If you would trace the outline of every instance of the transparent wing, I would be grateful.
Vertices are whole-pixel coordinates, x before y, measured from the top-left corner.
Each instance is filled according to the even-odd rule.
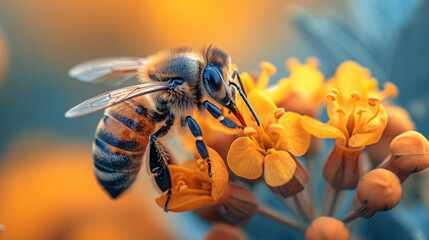
[[[79,81],[98,84],[102,83],[113,86],[117,86],[125,82],[130,81],[138,81],[138,70],[142,68],[145,64],[146,60],[142,58],[122,57],[111,57],[109,58],[103,58],[92,60],[87,61],[77,65],[69,70],[69,76],[78,79]]]
[[[69,118],[81,116],[109,107],[122,102],[142,95],[164,90],[170,89],[171,87],[169,83],[159,82],[161,83],[155,83],[141,84],[123,88],[104,93],[92,98],[85,101],[66,112],[65,117]]]

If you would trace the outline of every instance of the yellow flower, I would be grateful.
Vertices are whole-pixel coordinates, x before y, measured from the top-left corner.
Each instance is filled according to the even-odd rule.
[[[354,100],[349,97],[353,92],[357,91],[360,95],[362,99],[367,99],[372,96],[376,96],[383,100],[389,97],[395,98],[398,94],[397,87],[392,83],[388,82],[384,84],[384,90],[379,92],[377,79],[370,76],[370,71],[367,69],[352,61],[346,61],[341,64],[338,68],[336,72],[334,77],[328,80],[326,84],[325,93],[330,89],[335,88],[341,93],[338,97],[337,101],[338,101],[340,105],[344,105],[351,106]],[[357,104],[363,106],[364,105],[364,101]]]
[[[271,89],[269,89],[268,93],[275,103],[278,104],[284,101],[288,93],[295,92],[300,94],[302,98],[306,98],[316,106],[317,108],[319,104],[323,102],[323,95],[321,89],[323,89],[324,83],[324,76],[318,69],[319,61],[315,58],[308,58],[305,64],[301,64],[298,59],[291,58],[286,61],[286,69],[290,70],[290,75],[288,78],[284,78],[280,79],[276,87]],[[289,90],[285,92],[285,89],[289,89]]]
[[[196,163],[194,160],[187,161],[180,165],[168,165],[172,184],[171,193],[171,198],[168,204],[168,210],[174,212],[182,212],[196,209],[207,203],[215,201],[221,196],[228,182],[228,173],[221,157],[213,149],[209,148],[208,149],[212,166],[213,178],[208,177],[206,162],[200,158]],[[167,190],[162,196],[156,199],[156,203],[163,209],[168,197]]]
[[[300,124],[300,115],[292,112],[284,112],[284,109],[278,109],[274,103],[266,94],[259,90],[254,90],[248,96],[248,100],[257,114],[262,126],[258,127],[251,114],[247,109],[243,102],[239,102],[238,107],[243,114],[245,121],[248,126],[245,130],[246,137],[240,137],[233,142],[227,155],[228,164],[231,169],[236,175],[249,179],[258,179],[264,171],[265,182],[272,187],[282,186],[288,182],[294,175],[296,169],[296,165],[294,156],[302,156],[306,151],[310,142],[310,135],[304,131]]]
[[[330,121],[326,124],[307,116],[302,116],[302,125],[304,129],[313,135],[320,138],[333,138],[337,139],[337,143],[343,146],[356,148],[376,143],[380,138],[387,123],[387,116],[385,108],[379,102],[386,97],[396,95],[397,91],[395,86],[389,82],[385,87],[385,91],[381,92],[377,92],[377,82],[375,78],[370,78],[369,71],[353,62],[345,62],[339,66],[335,75],[327,84],[333,87],[326,96],[328,100],[327,111]]]
[[[276,67],[272,64],[264,61],[260,63],[261,72],[258,77],[254,77],[250,75],[251,74],[245,72],[240,75],[246,95],[247,94],[256,89],[258,89],[262,91],[265,91],[268,87],[268,85],[270,81],[270,76],[274,75],[276,72]]]
[[[286,69],[290,71],[289,77],[280,79],[276,85],[270,86],[269,85],[271,75],[275,74],[276,70],[275,66],[267,62],[261,62],[260,66],[262,70],[261,74],[257,77],[253,77],[245,72],[241,76],[244,88],[248,94],[255,89],[258,89],[267,93],[267,94],[277,106],[285,108],[286,110],[308,115],[315,116],[318,114],[319,105],[324,102],[323,96],[324,82],[323,74],[318,69],[318,60],[314,58],[308,58],[305,64],[301,64],[297,59],[291,58],[286,61]]]

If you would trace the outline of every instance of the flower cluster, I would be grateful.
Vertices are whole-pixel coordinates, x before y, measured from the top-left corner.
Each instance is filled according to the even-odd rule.
[[[216,224],[211,232],[207,234],[207,239],[229,235],[244,238],[243,231],[235,226],[242,226],[257,213],[282,223],[289,227],[304,232],[307,239],[330,239],[340,236],[345,239],[351,238],[347,224],[357,218],[369,218],[379,211],[390,210],[398,204],[402,193],[402,183],[412,174],[423,170],[429,166],[429,143],[424,136],[414,131],[414,127],[406,111],[392,104],[391,100],[399,94],[395,84],[387,82],[380,91],[376,78],[372,77],[369,70],[352,61],[341,63],[333,77],[325,82],[323,74],[318,70],[319,61],[310,57],[304,65],[295,59],[286,60],[286,67],[290,72],[290,76],[279,80],[275,85],[270,85],[270,79],[277,69],[268,62],[262,62],[260,75],[243,73],[241,79],[249,102],[259,119],[259,125],[243,100],[237,98],[237,106],[246,124],[244,129],[227,130],[208,116],[202,115],[196,116],[202,127],[205,142],[208,146],[213,176],[208,177],[208,166],[205,160],[196,158],[178,165],[168,164],[172,184],[171,191],[166,191],[156,201],[159,206],[174,212],[195,211],[200,217]],[[284,215],[281,210],[274,210],[259,202],[253,186],[263,184],[295,211],[295,218]],[[327,183],[323,203],[317,204],[313,186],[315,173],[311,167],[315,160],[311,158],[316,155],[324,159],[322,174]],[[341,217],[336,213],[339,205],[349,204],[353,211]],[[328,143],[323,146],[320,139],[335,139],[329,155],[323,156],[323,147],[332,146]],[[353,203],[342,202],[346,189],[355,193]],[[199,156],[184,134],[181,139],[187,149]],[[318,119],[325,108],[328,120],[326,124]],[[235,118],[227,110],[221,109],[228,118]]]

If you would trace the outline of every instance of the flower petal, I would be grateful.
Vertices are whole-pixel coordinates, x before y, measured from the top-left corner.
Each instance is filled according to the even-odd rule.
[[[311,134],[319,138],[340,138],[344,140],[345,140],[345,137],[342,131],[328,124],[323,123],[315,119],[308,116],[302,116],[301,119],[301,124],[304,129]]]
[[[273,113],[277,108],[273,101],[263,92],[255,88],[248,96],[248,100],[252,107],[256,113],[261,123],[266,131],[269,125],[275,121]],[[241,113],[242,111],[246,124],[247,122],[248,126],[257,127],[256,122],[252,120],[253,116],[244,102],[245,101],[238,101],[239,105],[238,106]]]
[[[213,201],[213,199],[209,196],[205,195],[187,194],[181,193],[174,196],[173,195],[168,204],[168,210],[174,212],[181,212],[190,211],[198,208],[209,202]],[[167,194],[165,194],[155,200],[158,205],[162,208],[164,208],[166,200],[167,200]]]
[[[228,183],[229,177],[225,164],[223,160],[216,151],[211,148],[208,147],[208,151],[210,158],[212,166],[213,177],[211,178],[213,179],[212,188],[211,194],[214,200],[217,200],[221,195],[225,189]]]
[[[382,135],[385,128],[387,124],[387,114],[385,108],[380,104],[380,110],[377,116],[367,124],[363,125],[359,130],[358,133],[354,134],[349,140],[349,145],[352,147],[359,147],[369,145],[378,142]],[[369,117],[367,116],[366,118],[362,118],[364,123]]]
[[[255,81],[248,73],[244,72],[240,74],[240,77],[244,88],[246,92],[246,94],[248,94],[256,88],[255,83]]]
[[[233,142],[228,153],[227,157],[228,165],[232,171],[238,176],[243,177],[249,179],[255,179],[259,178],[262,174],[262,164],[264,160],[264,156],[260,152],[256,150],[257,145],[253,141],[247,137],[240,137]]]
[[[280,120],[279,123],[285,128],[284,135],[280,144],[279,148],[282,150],[291,152],[293,155],[298,156],[304,155],[310,145],[311,135],[306,132],[302,126],[300,121],[301,117],[298,113],[290,112],[286,112]]]
[[[282,79],[272,88],[271,88],[266,91],[268,95],[273,101],[273,102],[277,104],[282,102],[286,100],[289,96],[291,92],[292,88],[292,86],[291,82],[287,79]]]
[[[294,160],[290,155],[290,154],[284,151],[273,151],[265,157],[264,168],[264,176],[266,184],[272,187],[276,187],[281,186],[285,184],[291,180],[296,170],[296,164]]]

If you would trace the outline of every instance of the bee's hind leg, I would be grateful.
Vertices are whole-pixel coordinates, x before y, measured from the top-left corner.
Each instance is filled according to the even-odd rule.
[[[168,156],[165,151],[163,146],[157,141],[158,137],[162,137],[166,135],[174,122],[174,115],[170,114],[164,126],[163,126],[156,132],[150,136],[149,151],[149,166],[150,170],[154,177],[156,183],[160,190],[164,192],[168,190],[167,194],[167,198],[164,209],[167,213],[168,210],[168,204],[171,198],[171,189],[172,185],[169,171],[167,166],[168,160]]]
[[[208,173],[211,178],[213,174],[211,170],[211,160],[209,159],[209,155],[205,144],[203,140],[202,133],[200,128],[197,122],[190,116],[186,117],[186,119],[188,126],[188,127],[195,138],[196,140],[196,146],[200,156],[207,162],[208,166]]]

